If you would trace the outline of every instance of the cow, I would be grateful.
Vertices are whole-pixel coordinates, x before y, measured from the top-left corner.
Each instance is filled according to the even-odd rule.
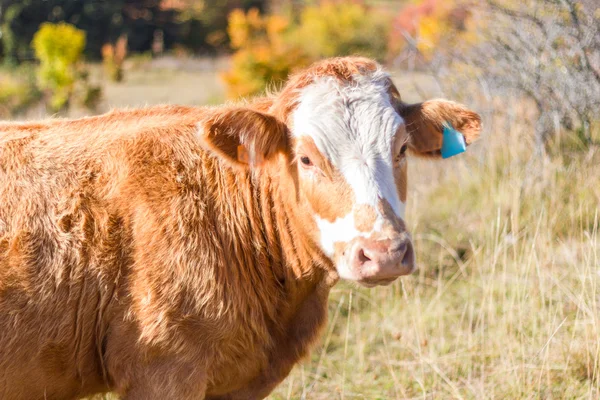
[[[440,159],[444,126],[453,126],[469,145],[480,135],[481,117],[461,104],[441,99],[407,105],[381,65],[366,58],[351,57],[323,60],[292,76],[278,93],[248,101],[216,107],[156,106],[142,109],[114,110],[104,115],[80,119],[0,124],[0,398],[4,400],[30,399],[72,399],[113,391],[125,400],[170,399],[258,399],[266,397],[308,352],[326,323],[328,292],[340,278],[367,286],[386,285],[415,269],[415,251],[405,224],[408,154]]]

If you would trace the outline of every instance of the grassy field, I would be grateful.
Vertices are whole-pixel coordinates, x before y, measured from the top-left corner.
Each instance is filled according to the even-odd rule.
[[[410,185],[407,221],[415,240],[420,271],[387,287],[368,290],[340,283],[330,298],[330,322],[320,345],[269,398],[274,399],[447,399],[600,398],[600,147],[584,147],[566,133],[554,148],[559,149],[545,158],[532,158],[533,146],[532,129],[523,105],[513,105],[504,116],[506,104],[486,120],[486,133],[466,156],[439,162],[411,160],[409,172]],[[127,82],[106,87],[105,107],[162,103],[216,104],[223,99],[223,89],[211,68],[197,70],[168,66],[145,67],[129,74]],[[397,84],[406,99],[417,100],[421,93],[439,95],[433,80],[396,72]]]
[[[503,130],[488,131],[476,152],[460,159],[435,163],[421,161],[410,164],[408,223],[415,239],[420,272],[414,276],[402,279],[391,287],[366,290],[342,285],[335,290],[330,302],[330,325],[321,347],[278,388],[272,399],[309,399],[354,398],[367,399],[414,398],[527,399],[600,398],[600,214],[600,156],[598,148],[556,155],[545,161],[531,162],[530,129],[521,123],[516,123]]]

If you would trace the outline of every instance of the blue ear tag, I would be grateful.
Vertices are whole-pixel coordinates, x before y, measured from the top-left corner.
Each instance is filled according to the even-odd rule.
[[[466,151],[466,145],[465,140],[462,134],[458,131],[453,128],[448,122],[443,124],[443,139],[441,151],[442,158],[446,159],[447,158],[457,155]]]

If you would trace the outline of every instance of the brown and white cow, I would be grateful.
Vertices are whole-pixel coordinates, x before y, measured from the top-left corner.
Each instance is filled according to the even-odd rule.
[[[113,390],[125,399],[256,399],[266,397],[308,351],[326,321],[327,293],[340,277],[367,285],[387,284],[415,268],[414,251],[404,223],[407,176],[406,153],[436,157],[440,153],[443,122],[451,123],[470,143],[480,134],[480,116],[461,105],[440,99],[413,105],[404,104],[387,74],[374,62],[359,57],[325,60],[292,77],[280,93],[242,106],[199,108],[169,106],[121,111],[87,119],[0,124],[0,399],[71,399]]]

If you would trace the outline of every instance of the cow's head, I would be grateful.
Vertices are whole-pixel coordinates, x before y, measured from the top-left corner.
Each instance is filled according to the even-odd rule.
[[[251,163],[259,163],[278,151],[286,152],[297,177],[298,199],[307,205],[314,221],[316,240],[325,254],[333,261],[340,277],[369,286],[388,283],[415,270],[414,249],[404,221],[407,196],[407,155],[440,158],[444,124],[451,125],[463,134],[468,145],[478,137],[481,128],[480,117],[462,105],[444,100],[435,100],[409,105],[402,102],[399,93],[386,73],[373,61],[361,58],[339,58],[324,61],[291,78],[281,93],[275,98],[266,114],[245,110],[254,115],[247,121],[258,121],[259,128],[252,133],[242,133],[241,139],[229,146],[230,157]],[[257,134],[261,140],[245,140]]]

